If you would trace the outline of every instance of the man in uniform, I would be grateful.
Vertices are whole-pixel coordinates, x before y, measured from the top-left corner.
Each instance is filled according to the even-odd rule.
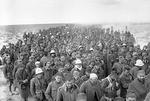
[[[43,77],[43,70],[40,68],[36,68],[35,71],[35,77],[31,79],[30,84],[30,91],[32,96],[34,97],[35,101],[44,101],[45,99],[45,95],[44,94],[46,89],[46,85],[44,80]]]
[[[91,73],[90,76],[89,80],[88,80],[84,82],[83,83],[80,88],[80,92],[83,93],[85,93],[87,97],[87,101],[100,101],[100,100],[103,95],[101,87],[101,84],[99,80],[98,81],[98,77],[95,73]]]
[[[137,100],[138,101],[143,101],[145,99],[147,92],[148,88],[147,81],[145,81],[145,71],[143,70],[139,70],[137,74],[137,78],[135,79],[134,80],[134,81],[130,83],[127,91],[127,95],[129,93],[135,93]]]
[[[59,87],[63,85],[62,76],[61,74],[57,73],[55,76],[55,81],[50,82],[46,90],[45,95],[47,100],[50,101],[56,101],[57,95],[57,91]]]

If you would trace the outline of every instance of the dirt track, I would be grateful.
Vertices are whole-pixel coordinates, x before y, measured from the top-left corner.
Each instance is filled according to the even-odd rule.
[[[4,77],[2,70],[2,66],[0,66],[0,101],[21,101],[21,100],[19,96],[20,95],[16,95],[10,96],[9,93],[8,88],[8,84],[6,83],[6,79]]]

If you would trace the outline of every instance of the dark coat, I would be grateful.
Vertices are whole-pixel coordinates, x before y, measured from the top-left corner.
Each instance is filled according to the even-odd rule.
[[[36,77],[35,77],[31,79],[30,84],[30,91],[32,96],[36,99],[40,99],[41,100],[45,99],[44,93],[45,93],[47,87],[46,86],[45,82],[43,78],[39,79]]]
[[[47,69],[43,68],[44,76],[45,81],[47,85],[48,87],[48,85],[51,81],[53,76],[53,69]]]
[[[124,73],[120,75],[120,96],[124,98],[126,97],[127,91],[129,85],[132,81],[133,79],[130,73],[129,75]]]
[[[19,87],[19,91],[22,98],[28,98],[29,92],[29,83],[30,85],[29,81],[29,77],[27,71],[23,68],[19,68],[16,73],[15,77],[17,81],[18,85],[19,83],[18,89]],[[23,82],[23,81],[27,79],[27,82]]]
[[[146,81],[143,85],[140,81],[139,83],[139,80],[136,78],[134,81],[129,84],[129,89],[128,87],[127,93],[131,93],[129,92],[135,93],[137,101],[143,101],[145,99],[147,92],[147,85]]]
[[[119,88],[119,83],[116,81],[112,81],[109,76],[104,79],[102,81],[101,85],[104,92],[104,94],[105,96],[113,99],[114,98],[117,96],[117,91]]]
[[[81,85],[80,90],[81,93],[85,93],[87,97],[87,101],[100,101],[100,100],[103,95],[102,89],[101,86],[101,82],[100,81],[96,81],[94,84],[89,80],[86,81]]]
[[[51,82],[50,82],[46,90],[45,95],[48,101],[56,101],[57,95],[57,91],[59,87],[63,85],[63,82],[58,83],[55,81]]]
[[[9,80],[13,80],[13,71],[14,67],[13,64],[6,64],[4,68],[4,74],[5,78]]]
[[[57,96],[57,100],[55,101],[76,101],[77,96],[79,92],[79,90],[78,86],[74,84],[72,88],[69,90],[71,91],[67,90],[67,88],[65,84],[59,88],[58,91]]]
[[[140,69],[138,67],[134,67],[130,70],[131,76],[132,74],[133,79],[137,78],[137,74]]]
[[[28,64],[27,62],[26,69],[28,74],[31,80],[32,76],[32,70],[36,67],[34,62],[29,62]]]

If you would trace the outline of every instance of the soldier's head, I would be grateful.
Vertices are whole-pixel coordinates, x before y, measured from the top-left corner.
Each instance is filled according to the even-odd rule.
[[[66,83],[65,83],[67,88],[71,88],[73,84],[73,80],[69,79],[71,80],[67,80]]]
[[[138,59],[135,64],[136,67],[142,68],[144,65],[143,61],[139,59]]]
[[[78,71],[74,71],[73,73],[73,77],[76,79],[78,79],[80,77],[80,73]]]
[[[90,80],[92,83],[96,82],[98,78],[97,74],[93,73],[91,73],[90,76]]]
[[[40,61],[36,61],[35,64],[35,65],[38,69],[40,66]]]
[[[46,61],[46,66],[48,69],[51,65],[51,62],[49,61],[47,63]]]
[[[121,54],[119,54],[119,62],[122,63],[124,62],[124,56]]]
[[[136,97],[135,93],[128,93],[126,97],[126,101],[136,101]]]
[[[43,74],[43,70],[41,68],[37,68],[36,67],[35,72],[37,78],[42,78]]]
[[[140,82],[144,84],[145,80],[145,71],[143,70],[139,70],[137,74],[137,78],[139,81]]]
[[[75,62],[75,68],[80,69],[78,70],[82,69],[82,61],[80,59],[76,59]]]
[[[90,68],[87,68],[85,72],[86,75],[89,76],[90,76],[91,70]]]
[[[51,50],[50,52],[50,56],[54,58],[56,55],[56,54],[55,50]]]
[[[62,75],[59,73],[58,72],[55,76],[55,79],[57,83],[61,82],[62,80]]]
[[[29,62],[30,62],[34,61],[34,57],[32,56],[29,57]]]

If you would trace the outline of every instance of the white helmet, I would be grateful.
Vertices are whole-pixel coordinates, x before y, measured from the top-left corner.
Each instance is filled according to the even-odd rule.
[[[136,62],[135,66],[143,66],[144,64],[142,60],[138,59]]]
[[[36,68],[35,73],[36,74],[44,73],[42,72],[44,71],[40,68]]]
[[[93,73],[90,74],[90,79],[93,79],[98,78],[97,74]]]
[[[76,59],[75,62],[75,64],[82,64],[82,61],[80,59]]]
[[[40,61],[37,61],[36,60],[35,65],[39,65],[40,63]]]
[[[55,50],[51,50],[50,53],[51,54],[55,53]]]

